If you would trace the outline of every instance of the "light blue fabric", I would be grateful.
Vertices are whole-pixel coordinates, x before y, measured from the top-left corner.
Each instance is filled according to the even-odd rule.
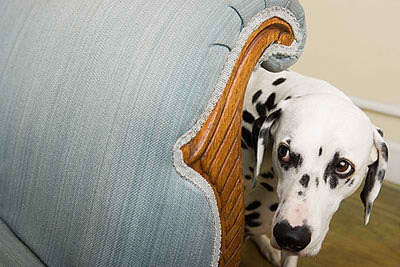
[[[271,57],[267,60],[262,63],[262,66],[266,69],[272,72],[278,72],[287,69],[295,63],[299,58],[304,50],[305,43],[307,34],[306,26],[305,15],[303,8],[298,0],[265,0],[265,8],[278,7],[283,7],[287,8],[291,12],[292,12],[296,19],[299,24],[301,33],[304,36],[300,44],[299,50],[297,51],[296,56],[291,56],[275,55]]]
[[[232,47],[238,37],[242,24],[263,8],[261,1],[248,1],[239,5],[213,0],[138,1],[62,0],[43,1],[35,0],[2,0],[0,4],[0,216],[26,245],[48,266],[209,266],[214,242],[214,230],[209,206],[198,188],[178,175],[172,164],[172,148],[177,139],[193,125],[207,104],[229,51],[226,46]]]
[[[225,0],[224,2],[236,13],[237,17],[236,19],[240,21],[241,25],[241,27],[243,27],[248,24],[248,23],[253,17],[257,15],[257,13],[265,8],[265,4],[264,0],[242,1],[244,0]]]
[[[36,256],[20,241],[4,223],[0,219],[0,266],[5,267],[24,267],[28,266],[31,267],[35,267],[44,266]]]

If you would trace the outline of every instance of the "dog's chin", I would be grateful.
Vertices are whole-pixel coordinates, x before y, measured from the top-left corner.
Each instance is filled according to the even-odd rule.
[[[276,242],[274,238],[271,238],[270,242],[272,247],[279,250],[283,250],[291,255],[300,256],[314,256],[318,254],[321,248],[322,244],[322,242],[319,242],[313,246],[309,247],[309,246],[307,247],[303,250],[299,252],[295,252],[284,249],[281,248]]]
[[[307,248],[304,250],[299,252],[297,255],[302,256],[314,256],[318,254],[321,248],[321,244],[320,243],[315,246],[308,248]]]

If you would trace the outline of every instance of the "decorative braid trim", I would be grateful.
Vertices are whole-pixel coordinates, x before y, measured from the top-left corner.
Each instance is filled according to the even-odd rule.
[[[235,46],[229,54],[227,60],[221,73],[219,79],[206,108],[197,121],[194,126],[178,139],[173,148],[173,163],[177,171],[182,177],[195,185],[202,193],[206,199],[211,210],[213,219],[215,236],[212,255],[211,266],[218,266],[220,254],[221,238],[221,226],[217,203],[213,190],[206,180],[198,173],[184,163],[181,147],[191,141],[198,133],[217,103],[225,88],[235,64],[246,42],[251,34],[258,29],[261,24],[271,18],[278,17],[286,21],[292,28],[295,39],[290,47],[276,44],[271,45],[265,50],[258,63],[256,68],[260,66],[261,62],[264,61],[273,55],[281,55],[295,57],[301,43],[303,39],[303,35],[300,30],[300,26],[292,12],[285,8],[281,7],[271,7],[263,10],[256,15],[243,29],[240,34]]]

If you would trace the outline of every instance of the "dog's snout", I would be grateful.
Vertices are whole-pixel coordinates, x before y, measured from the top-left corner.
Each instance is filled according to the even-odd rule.
[[[287,220],[283,220],[275,225],[273,229],[273,234],[278,244],[281,248],[286,250],[295,252],[299,252],[305,248],[309,244],[311,240],[311,232],[308,226],[306,225],[299,226],[293,227],[289,224]]]

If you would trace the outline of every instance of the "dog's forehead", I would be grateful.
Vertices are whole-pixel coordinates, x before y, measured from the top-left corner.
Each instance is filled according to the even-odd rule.
[[[279,123],[279,129],[277,135],[278,141],[282,141],[282,139],[290,139],[292,148],[302,151],[319,151],[322,147],[322,150],[340,152],[345,155],[352,156],[369,153],[373,141],[372,132],[372,124],[366,115],[361,110],[348,100],[343,98],[332,95],[317,95],[315,96],[305,96],[298,99],[289,105],[283,113]]]

